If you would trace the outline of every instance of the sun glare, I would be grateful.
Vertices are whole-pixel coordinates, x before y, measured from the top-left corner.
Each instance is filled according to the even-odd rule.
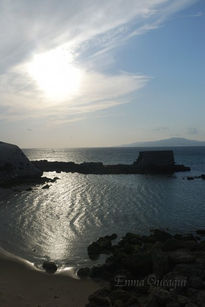
[[[82,76],[82,71],[75,66],[72,55],[67,52],[61,48],[60,48],[44,53],[35,55],[32,60],[27,66],[27,70],[30,75],[35,81],[38,87],[45,95],[49,99],[57,101],[61,101],[66,99],[75,95],[79,92]]]

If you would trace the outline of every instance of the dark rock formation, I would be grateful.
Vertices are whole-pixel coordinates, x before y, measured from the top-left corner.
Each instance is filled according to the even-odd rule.
[[[99,238],[96,242],[94,242],[88,246],[88,254],[91,259],[93,259],[93,260],[98,258],[100,254],[107,254],[111,253],[112,247],[112,240],[116,239],[117,237],[117,235],[116,234],[112,234],[112,235]]]
[[[170,151],[146,151],[140,152],[138,158],[134,164],[137,168],[144,170],[156,168],[163,168],[172,167],[175,165],[174,160],[174,155],[173,151],[169,150]]]
[[[40,178],[44,172],[41,170],[36,166],[32,164],[21,150],[20,148],[15,145],[0,142],[0,185],[3,184],[9,183],[16,182],[20,180],[25,180],[33,178]]]
[[[46,160],[36,161],[32,163],[43,171],[70,172],[76,172],[86,174],[143,174],[150,173],[171,174],[175,172],[184,171],[190,171],[190,168],[183,165],[177,165],[174,163],[173,152],[171,151],[148,151],[146,152],[141,152],[137,161],[130,165],[125,164],[111,165],[105,165],[100,162],[86,162],[79,164],[72,162],[50,162]]]
[[[192,235],[172,235],[165,231],[154,229],[148,236],[141,236],[136,234],[128,233],[115,245],[110,246],[111,254],[107,259],[105,264],[94,267],[90,269],[90,277],[97,279],[102,278],[109,281],[109,285],[105,288],[98,290],[89,297],[89,303],[85,306],[89,307],[110,306],[126,307],[130,306],[153,307],[203,307],[205,300],[205,242],[198,242],[196,238]]]
[[[56,272],[57,270],[57,265],[53,262],[45,261],[42,266],[44,270],[48,273],[52,273],[52,274]]]
[[[205,229],[200,229],[195,232],[200,235],[205,236]]]

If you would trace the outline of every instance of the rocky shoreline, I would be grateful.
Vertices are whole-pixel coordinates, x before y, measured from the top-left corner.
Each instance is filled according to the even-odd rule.
[[[59,172],[69,172],[73,173],[75,172],[85,174],[158,174],[156,173],[163,174],[171,174],[175,172],[181,172],[190,171],[190,167],[187,167],[183,165],[176,165],[178,164],[163,166],[157,166],[142,168],[136,166],[135,163],[129,165],[127,164],[105,165],[100,162],[86,162],[78,164],[73,162],[61,162],[55,161],[53,162],[45,160],[41,160],[37,161],[32,161],[33,164],[43,172],[50,172],[54,171],[58,173]]]
[[[132,233],[127,233],[118,243],[114,244],[111,242],[116,239],[117,235],[105,236],[92,243],[88,248],[88,254],[91,259],[97,259],[102,254],[107,254],[108,257],[103,265],[94,266],[91,268],[83,268],[78,271],[78,275],[82,278],[91,278],[95,280],[105,280],[108,285],[89,296],[89,303],[85,306],[90,307],[110,306],[108,307],[183,307],[205,307],[205,241],[203,240],[205,233],[205,229],[200,229],[194,234],[180,235],[182,234],[172,234],[162,230],[156,229],[151,231],[150,235],[144,236]]]

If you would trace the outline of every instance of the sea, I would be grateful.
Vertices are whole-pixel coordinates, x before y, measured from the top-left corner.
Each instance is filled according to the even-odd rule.
[[[148,234],[150,229],[157,228],[168,230],[174,233],[191,233],[200,228],[205,228],[205,179],[186,180],[186,176],[197,176],[205,173],[205,147],[165,147],[174,150],[176,163],[192,167],[190,172],[176,173],[172,176],[162,175],[91,175],[75,173],[63,173],[47,172],[43,175],[50,178],[59,177],[58,181],[52,183],[49,189],[42,189],[42,183],[32,187],[32,191],[27,191],[25,186],[16,186],[10,189],[0,189],[0,245],[2,249],[7,251],[30,262],[40,269],[44,260],[55,261],[61,270],[66,270],[70,268],[77,268],[96,264],[88,259],[87,246],[100,237],[114,233],[118,234],[118,240],[129,231],[141,234]],[[131,164],[137,159],[140,150],[161,150],[165,148],[128,148],[116,148],[40,149],[23,149],[24,152],[30,160],[71,161],[78,163],[93,161],[108,164],[116,164],[120,163]],[[101,257],[99,261],[104,261]]]

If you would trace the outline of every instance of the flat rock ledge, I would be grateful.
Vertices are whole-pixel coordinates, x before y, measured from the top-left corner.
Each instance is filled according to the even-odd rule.
[[[127,233],[118,243],[112,244],[116,238],[116,234],[100,238],[88,246],[88,254],[93,260],[98,258],[102,254],[107,254],[108,257],[103,265],[96,265],[90,268],[82,268],[78,271],[78,275],[82,278],[88,277],[97,280],[106,280],[107,287],[101,289],[89,296],[89,303],[85,306],[90,307],[110,306],[108,307],[171,307],[205,307],[205,242],[203,239],[204,229],[200,229],[194,234],[183,235],[179,234],[174,235],[162,230],[156,229],[151,231],[150,235],[144,236],[132,233]]]

